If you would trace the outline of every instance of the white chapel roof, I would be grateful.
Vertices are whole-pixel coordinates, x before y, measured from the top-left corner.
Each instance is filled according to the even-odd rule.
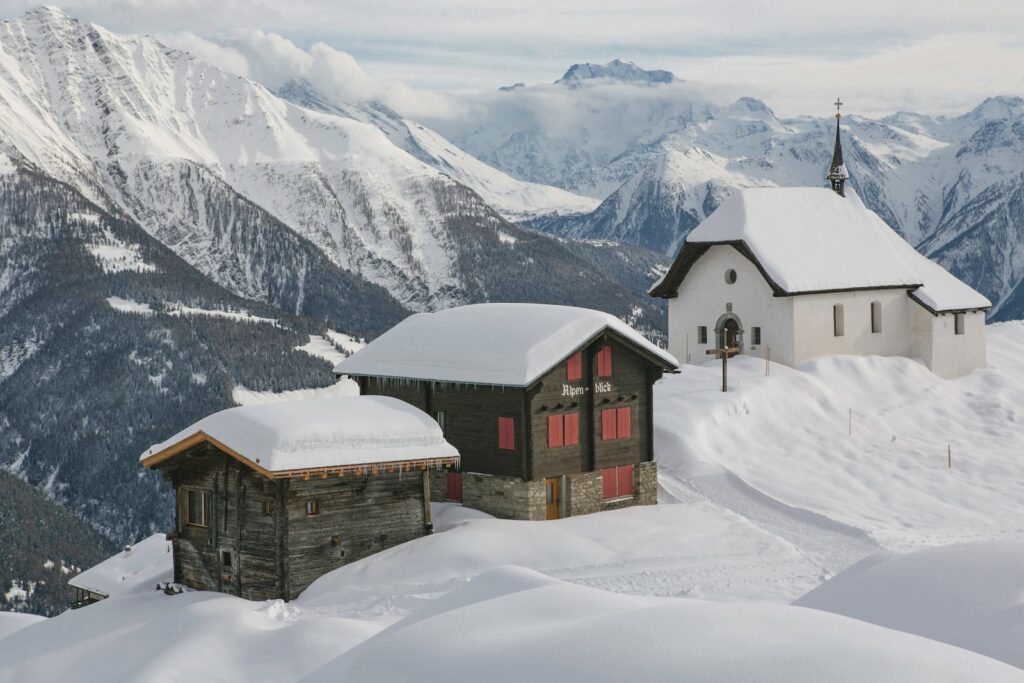
[[[914,297],[934,311],[986,308],[992,305],[987,299],[944,269],[920,254],[894,231],[876,214],[865,206],[851,189],[844,198],[827,188],[773,188],[738,189],[687,236],[685,246],[743,242],[774,285],[788,294],[888,287],[914,288]]]
[[[426,380],[512,386],[526,386],[540,377],[582,344],[608,328],[672,368],[679,365],[672,355],[650,342],[640,333],[611,314],[585,308],[540,304],[492,303],[463,306],[435,312],[412,315],[336,366],[335,372],[341,374],[408,378]]]
[[[416,407],[394,398],[381,396],[345,396],[258,404],[231,408],[209,415],[160,444],[152,446],[139,457],[145,466],[152,466],[201,441],[211,439],[229,449],[256,469],[274,473],[417,460],[458,458],[458,451],[445,440],[437,422]]]

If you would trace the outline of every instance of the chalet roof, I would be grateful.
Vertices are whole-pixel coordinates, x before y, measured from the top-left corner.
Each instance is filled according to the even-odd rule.
[[[165,534],[159,532],[135,544],[127,551],[123,551],[71,578],[68,582],[71,586],[109,597],[129,592],[143,587],[147,591],[151,591],[156,583],[173,580],[173,562],[171,550],[171,541],[167,540]]]
[[[787,295],[874,288],[907,288],[915,299],[934,312],[989,308],[991,302],[941,267],[920,254],[863,204],[855,192],[848,190],[845,198],[826,188],[754,188],[738,190],[690,234],[669,271],[651,290],[653,296],[673,296],[693,263],[713,244],[732,244],[754,262],[778,295]]]
[[[160,444],[152,446],[139,457],[144,466],[153,467],[203,442],[211,443],[267,476],[289,476],[293,473],[412,461],[457,459],[459,454],[444,438],[437,422],[414,406],[394,398],[379,396],[345,396],[251,405],[227,409],[204,418]]]
[[[409,317],[336,366],[335,373],[362,376],[380,376],[423,380],[509,386],[528,386],[581,346],[608,330],[665,368],[674,369],[679,365],[672,355],[650,342],[641,334],[614,316],[590,309],[543,304],[493,303],[463,306],[432,313],[421,313]]]

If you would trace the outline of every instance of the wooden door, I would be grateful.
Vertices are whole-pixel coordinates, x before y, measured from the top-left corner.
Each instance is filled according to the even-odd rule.
[[[448,472],[446,479],[447,489],[446,496],[447,500],[461,503],[463,499],[462,488],[462,472]]]
[[[546,520],[557,519],[560,517],[560,499],[559,478],[550,478],[545,480],[546,494]]]

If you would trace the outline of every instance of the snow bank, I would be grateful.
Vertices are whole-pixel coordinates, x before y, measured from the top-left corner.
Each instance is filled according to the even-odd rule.
[[[986,298],[913,249],[876,214],[866,207],[851,189],[844,198],[827,188],[751,188],[737,190],[685,238],[688,244],[741,241],[749,248],[770,278],[787,293],[857,288],[922,285],[915,293],[921,301],[936,311],[983,308],[992,306]]]
[[[353,375],[371,375],[511,386],[524,386],[541,376],[585,342],[608,328],[673,367],[679,365],[673,356],[651,343],[638,332],[610,314],[583,308],[538,304],[502,304],[469,305],[431,313],[412,315],[334,368],[337,373]]]
[[[370,591],[388,595],[391,608],[409,609],[422,603],[424,594],[440,594],[485,571],[505,565],[526,567],[561,579],[618,592],[651,595],[697,597],[730,600],[768,600],[791,601],[820,583],[822,570],[790,544],[755,526],[736,514],[701,503],[629,508],[541,523],[493,519],[476,511],[450,506],[437,518],[437,528],[448,530],[389,549],[324,576],[305,589],[298,603],[309,609],[341,609],[347,612],[361,609]]]
[[[180,682],[191,681],[294,681],[381,629],[378,624],[335,616],[304,615],[296,619],[283,618],[283,603],[276,601],[259,604],[211,592],[188,592],[174,597],[153,590],[144,594],[112,598],[24,628],[0,640],[0,681],[74,681],[78,683],[108,683],[112,681]]]
[[[1024,668],[1024,542],[1011,543],[970,543],[923,550],[904,555],[881,555],[862,561],[801,598],[794,604],[820,609],[951,644]]]
[[[309,683],[344,680],[352,682],[457,681],[607,681],[640,680],[650,683],[688,681],[783,681],[787,683],[833,681],[1023,681],[1024,672],[979,655],[922,638],[818,611],[778,605],[716,604],[690,600],[654,599],[617,595],[574,586],[519,568],[501,568],[485,574],[332,661],[304,679]]]
[[[177,316],[198,316],[222,318],[240,322],[260,323],[278,325],[278,321],[275,319],[256,316],[244,311],[229,311],[217,309],[207,309],[188,306],[178,302],[165,302],[165,310],[168,315]]]
[[[157,583],[173,581],[173,558],[171,542],[162,533],[153,535],[91,568],[74,577],[68,582],[71,586],[84,589],[110,597],[130,592],[143,592],[153,590]]]
[[[288,390],[280,392],[251,390],[241,385],[236,385],[232,390],[232,399],[239,406],[281,402],[345,396],[359,396],[359,385],[348,379],[342,379],[334,384],[327,387],[307,389]]]
[[[375,396],[343,396],[242,406],[221,411],[201,420],[162,443],[151,447],[139,457],[144,461],[199,433],[218,441],[259,467],[272,472],[458,456],[458,451],[444,440],[439,425],[423,412],[407,403],[389,397]]]
[[[42,621],[46,621],[46,618],[38,615],[9,612],[0,612],[0,640],[26,627]]]
[[[938,378],[920,363],[902,358],[836,356],[814,360],[797,370],[774,364],[766,378],[764,360],[742,355],[730,362],[730,393],[720,393],[721,365],[685,366],[681,374],[664,378],[655,386],[655,452],[662,480],[686,484],[687,480],[729,471],[760,492],[790,506],[815,513],[866,532],[891,550],[1021,535],[1019,520],[1024,491],[1024,460],[1020,456],[1024,435],[1024,323],[991,326],[988,336],[992,367],[954,381]],[[947,447],[951,447],[953,468],[947,469]]]

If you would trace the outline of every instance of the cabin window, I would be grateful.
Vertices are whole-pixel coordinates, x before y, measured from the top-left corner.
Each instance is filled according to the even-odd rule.
[[[609,440],[626,439],[631,437],[631,408],[606,409],[601,411],[602,440]]]
[[[761,329],[758,325],[751,328],[751,343],[756,346],[761,344]]]
[[[561,447],[564,443],[564,435],[563,431],[564,421],[562,415],[550,415],[547,420],[548,424],[548,447]]]
[[[232,566],[232,554],[230,550],[221,550],[221,557],[222,567],[225,569],[230,569]]]
[[[446,411],[437,411],[435,414],[435,418],[443,433],[447,433],[446,426]]]
[[[634,481],[634,465],[626,465],[624,466],[602,469],[603,500],[611,500],[633,496],[635,492]]]
[[[707,344],[708,336],[708,330],[707,326],[699,326],[697,334],[699,344]]]
[[[187,524],[195,526],[204,527],[208,526],[207,519],[207,492],[194,489],[186,489],[185,493],[186,499],[186,510]]]
[[[272,501],[267,500],[262,502],[262,513],[264,516],[268,516],[272,515],[273,510],[273,506]]]
[[[612,350],[610,345],[605,345],[599,350],[597,357],[597,371],[598,377],[610,377],[612,374]]]
[[[963,335],[965,332],[965,313],[962,312],[954,314],[954,329],[956,335]]]
[[[307,500],[305,504],[305,511],[307,516],[314,516],[319,514],[319,505],[317,500],[313,499],[311,500]]]
[[[877,301],[873,301],[871,304],[871,331],[876,334],[882,332],[882,315],[881,302]]]
[[[735,283],[737,280],[737,272],[733,269],[728,269],[725,273],[725,282],[730,285]]]
[[[571,413],[562,415],[552,415],[548,416],[547,424],[548,432],[548,447],[553,448],[563,446],[578,445],[579,441],[579,413]]]
[[[577,352],[568,359],[567,364],[567,381],[577,381],[582,379],[582,352]]]
[[[569,413],[564,416],[564,443],[566,446],[579,445],[579,413]]]
[[[834,336],[839,337],[844,336],[845,332],[844,315],[844,306],[841,304],[835,304],[833,313],[834,321]]]
[[[497,421],[498,425],[498,447],[502,450],[515,450],[515,420],[511,417],[498,417]]]

